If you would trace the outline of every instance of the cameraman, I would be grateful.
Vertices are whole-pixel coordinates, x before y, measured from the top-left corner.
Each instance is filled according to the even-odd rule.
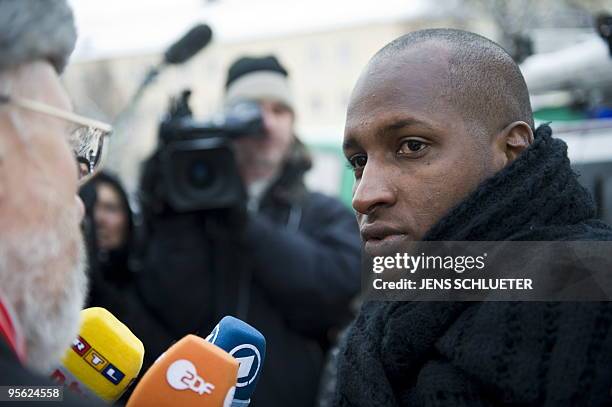
[[[168,210],[151,215],[150,206],[160,202],[143,202],[149,240],[142,278],[139,282],[141,293],[147,305],[177,340],[189,332],[205,336],[222,316],[232,314],[250,323],[262,332],[267,341],[267,352],[262,376],[252,398],[252,406],[313,406],[316,395],[325,351],[334,337],[334,333],[351,319],[350,302],[358,292],[360,284],[360,240],[356,223],[351,212],[337,200],[305,189],[303,178],[311,164],[305,147],[294,134],[294,105],[289,89],[287,72],[274,56],[259,58],[242,57],[230,67],[226,84],[225,101],[227,105],[243,101],[258,102],[263,119],[263,137],[243,137],[233,141],[236,165],[248,196],[244,210],[212,210],[182,213]],[[143,196],[151,196],[151,190],[159,186],[159,165],[157,152],[144,167],[142,190]]]

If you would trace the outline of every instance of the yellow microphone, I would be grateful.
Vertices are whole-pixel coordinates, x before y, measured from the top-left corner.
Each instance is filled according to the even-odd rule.
[[[62,365],[51,374],[51,378],[69,389],[86,397],[95,396],[111,404],[118,399],[136,378],[142,366],[144,354],[144,347],[141,341],[122,323],[108,311],[104,308],[94,307],[81,310],[81,327],[79,335],[75,338],[71,347],[67,351],[62,361]]]

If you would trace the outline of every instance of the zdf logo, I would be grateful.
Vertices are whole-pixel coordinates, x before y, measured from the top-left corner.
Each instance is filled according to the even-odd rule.
[[[184,390],[189,389],[201,395],[205,394],[211,394],[215,387],[212,383],[205,382],[203,378],[197,375],[196,369],[193,363],[185,359],[179,359],[172,363],[169,367],[166,373],[166,379],[170,386],[177,390]]]
[[[212,383],[206,383],[202,377],[198,376],[195,365],[191,361],[184,359],[180,359],[173,362],[168,368],[166,372],[166,379],[170,386],[177,390],[191,390],[200,395],[207,394],[211,394],[215,387]],[[232,386],[228,391],[224,399],[223,407],[230,407],[234,398],[236,387]]]

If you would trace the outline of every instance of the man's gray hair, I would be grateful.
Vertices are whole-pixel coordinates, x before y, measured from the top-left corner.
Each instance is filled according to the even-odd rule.
[[[25,63],[41,59],[49,61],[59,73],[63,70],[74,47],[76,40],[76,31],[72,11],[65,0],[0,0],[0,71],[4,71]]]

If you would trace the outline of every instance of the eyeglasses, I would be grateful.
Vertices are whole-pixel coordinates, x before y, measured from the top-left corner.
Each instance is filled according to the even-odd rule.
[[[79,186],[83,185],[90,179],[101,169],[107,150],[108,141],[107,139],[113,132],[112,126],[108,124],[84,117],[68,111],[56,108],[52,106],[32,100],[4,95],[0,95],[0,104],[8,103],[30,111],[44,114],[73,123],[75,127],[72,131],[68,140],[75,156],[78,168],[79,180]]]

